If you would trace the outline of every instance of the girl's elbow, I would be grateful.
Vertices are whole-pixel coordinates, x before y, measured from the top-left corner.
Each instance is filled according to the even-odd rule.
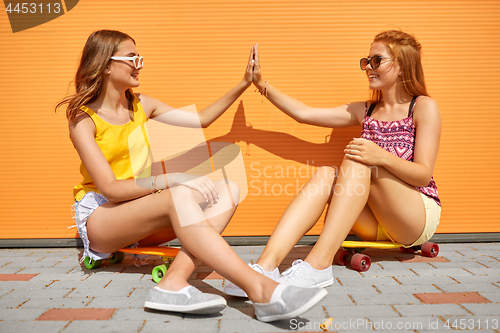
[[[309,121],[306,115],[304,114],[299,114],[294,117],[294,118],[298,123],[305,124],[309,124]]]
[[[430,182],[423,182],[415,184],[415,186],[420,187],[422,188],[427,186],[429,183]]]
[[[431,180],[432,176],[431,175],[429,176],[427,175],[418,180],[418,184],[415,185],[419,187],[424,187],[428,186]]]
[[[116,203],[120,202],[120,200],[117,195],[116,191],[114,191],[110,189],[99,189],[99,191],[106,199],[109,203]]]
[[[214,121],[209,121],[205,119],[200,116],[200,122],[201,128],[208,128],[211,124]]]
[[[117,198],[113,195],[108,192],[101,192],[101,193],[106,199],[109,203],[117,203],[119,202]]]

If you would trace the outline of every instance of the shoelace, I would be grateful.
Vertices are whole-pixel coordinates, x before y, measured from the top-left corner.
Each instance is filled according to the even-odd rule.
[[[287,277],[291,278],[296,272],[299,272],[303,270],[304,269],[303,265],[300,265],[304,262],[303,261],[302,259],[297,259],[292,263],[292,267],[289,268],[282,273],[283,277],[289,276]]]

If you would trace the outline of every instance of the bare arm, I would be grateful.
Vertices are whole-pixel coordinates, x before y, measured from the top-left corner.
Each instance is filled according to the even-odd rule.
[[[217,202],[219,194],[217,189],[213,183],[208,177],[186,174],[179,172],[165,174],[157,173],[158,177],[151,177],[136,179],[131,179],[117,180],[105,157],[97,144],[95,140],[95,126],[92,120],[89,116],[82,112],[76,117],[75,121],[69,124],[69,131],[75,147],[90,176],[99,190],[109,202],[117,203],[134,199],[150,194],[157,189],[165,189],[176,186],[183,185],[197,191],[204,197],[206,201]]]
[[[313,125],[332,128],[339,127],[344,127],[360,125],[364,116],[364,102],[359,102],[342,105],[334,108],[316,108],[310,107],[303,103],[283,93],[263,80],[258,50],[258,46],[254,46],[255,62],[253,83],[260,91],[265,90],[264,96],[279,109],[289,116],[299,122]]]
[[[176,109],[154,98],[141,94],[140,100],[145,110],[147,116],[163,122],[178,126],[195,128],[198,127],[206,128],[222,115],[241,95],[251,84],[253,75],[253,62],[254,56],[252,48],[247,65],[244,77],[239,83],[210,105],[197,113],[198,114]]]

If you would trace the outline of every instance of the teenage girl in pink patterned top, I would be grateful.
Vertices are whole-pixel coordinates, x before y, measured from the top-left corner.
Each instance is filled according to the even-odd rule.
[[[292,201],[282,216],[260,258],[252,268],[281,282],[304,286],[327,286],[333,283],[332,264],[334,257],[342,242],[351,230],[363,240],[390,240],[409,246],[425,243],[434,233],[439,223],[441,207],[436,185],[432,177],[438,152],[441,129],[441,118],[437,103],[427,94],[421,62],[421,45],[414,37],[401,31],[393,30],[378,34],[371,45],[367,58],[360,59],[361,68],[366,74],[372,94],[369,102],[355,102],[333,108],[313,108],[284,94],[263,80],[256,45],[256,54],[253,83],[269,101],[282,111],[299,122],[326,127],[362,126],[361,138],[355,138],[344,149],[345,156],[339,172],[329,167],[321,167]],[[298,260],[279,277],[278,266],[297,242],[317,221],[324,209],[326,204],[330,205],[322,231],[317,242],[304,261]],[[238,294],[238,289],[228,284],[225,291],[230,294]]]

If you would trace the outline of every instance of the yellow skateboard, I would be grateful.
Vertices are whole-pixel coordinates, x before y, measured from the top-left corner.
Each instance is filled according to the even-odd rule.
[[[389,249],[400,248],[402,252],[413,253],[420,251],[421,255],[428,257],[436,257],[439,252],[439,247],[436,243],[427,242],[421,245],[415,246],[408,248],[403,247],[403,245],[387,241],[378,241],[373,242],[369,241],[344,241],[341,247],[335,256],[334,260],[334,264],[346,266],[350,263],[352,268],[361,272],[368,271],[371,265],[371,259],[368,255],[360,253],[366,248],[385,249]]]
[[[122,262],[125,257],[125,253],[139,254],[144,255],[156,255],[161,257],[164,263],[164,264],[154,267],[152,271],[152,277],[155,282],[159,283],[162,278],[170,266],[170,265],[179,251],[179,249],[170,247],[160,246],[151,246],[147,247],[125,248],[111,254],[107,261],[112,264]],[[89,257],[85,257],[84,262],[86,268],[91,269],[96,268],[102,265],[103,260],[93,260]]]

